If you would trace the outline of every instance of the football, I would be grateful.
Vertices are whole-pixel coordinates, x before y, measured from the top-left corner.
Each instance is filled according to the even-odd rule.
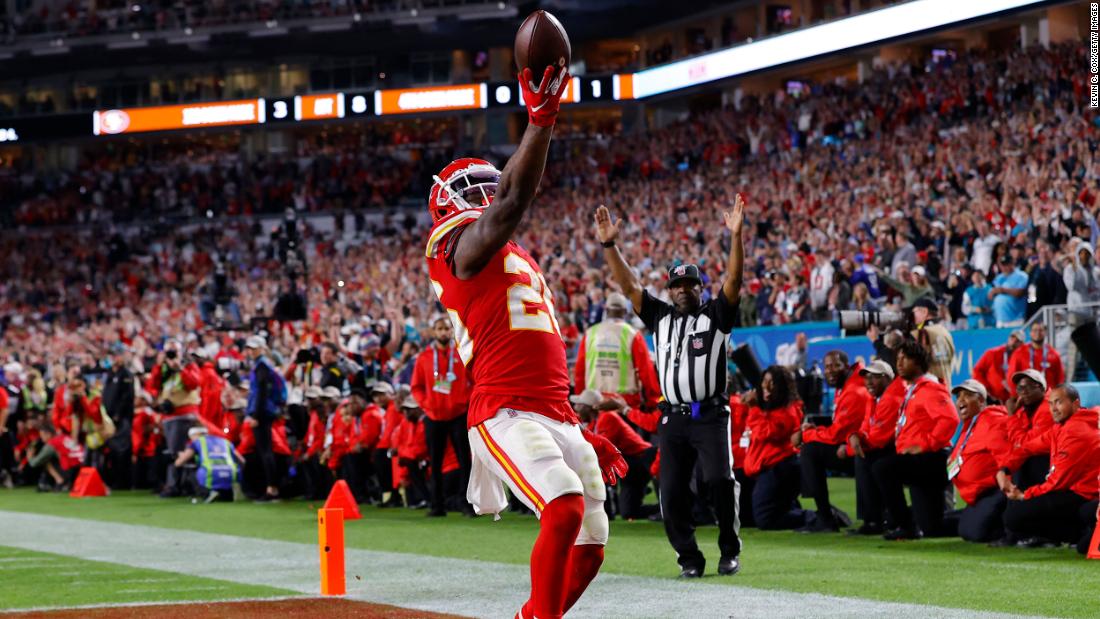
[[[536,82],[540,79],[547,66],[566,67],[571,61],[571,46],[567,33],[557,18],[543,10],[538,10],[526,18],[519,28],[514,42],[515,62],[520,73],[525,68],[530,67]]]

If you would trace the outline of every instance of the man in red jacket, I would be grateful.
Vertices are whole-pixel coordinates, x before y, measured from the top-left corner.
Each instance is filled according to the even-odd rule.
[[[1065,373],[1059,353],[1050,345],[1045,342],[1046,332],[1045,326],[1040,322],[1034,322],[1030,328],[1031,343],[1019,347],[1012,353],[1009,363],[1009,375],[1014,376],[1018,373],[1031,368],[1041,372],[1047,385],[1059,385],[1065,382]]]
[[[955,529],[962,539],[972,542],[989,542],[1003,537],[1003,515],[1007,500],[997,485],[997,473],[1003,465],[1011,449],[1004,428],[1006,416],[1004,407],[999,405],[986,406],[988,395],[984,385],[973,379],[968,379],[951,390],[957,399],[956,405],[961,420],[948,461],[948,475],[959,495],[968,504],[965,509],[952,511],[945,515],[945,530]]]
[[[471,461],[469,440],[467,432],[467,412],[469,405],[471,385],[463,362],[453,342],[453,327],[449,317],[438,314],[432,321],[434,342],[417,356],[411,382],[412,395],[426,415],[424,425],[431,462],[431,509],[426,513],[429,518],[447,516],[444,501],[444,477],[441,465],[449,441],[459,461],[461,473],[461,487],[465,488],[468,484]],[[472,507],[467,504],[463,510],[464,516],[475,517]]]
[[[1005,427],[1012,450],[1008,460],[1004,466],[1014,471],[1013,482],[1023,490],[1043,482],[1049,468],[1049,435],[1054,425],[1048,398],[1048,383],[1044,374],[1034,369],[1028,369],[1011,375],[1017,394],[1006,402],[1007,417]]]
[[[378,381],[373,385],[371,394],[373,403],[383,411],[383,419],[379,437],[373,453],[373,467],[382,493],[390,492],[389,498],[384,502],[380,503],[378,507],[400,507],[404,504],[400,493],[396,491],[396,486],[393,474],[393,458],[388,451],[394,446],[393,437],[402,420],[402,416],[396,405],[395,398],[396,392],[391,385],[383,381]]]
[[[656,456],[656,448],[642,438],[624,419],[631,407],[621,399],[604,398],[600,391],[588,388],[578,395],[569,398],[585,429],[608,439],[622,454],[628,465],[628,471],[618,485],[618,501],[619,515],[625,519],[644,519],[655,513],[654,509],[643,509],[645,489],[652,478],[649,470]]]
[[[898,414],[906,389],[904,381],[896,377],[894,370],[886,361],[880,359],[873,362],[861,371],[867,390],[874,399],[873,411],[866,416],[859,429],[848,437],[847,443],[836,450],[839,458],[855,458],[855,472],[857,491],[857,515],[864,521],[859,528],[848,531],[854,535],[881,535],[884,530],[884,505],[881,492],[872,475],[872,466],[884,457],[895,453],[894,438]]]
[[[883,534],[886,540],[918,539],[923,535],[940,535],[944,513],[944,494],[948,481],[946,471],[948,448],[959,420],[948,389],[928,373],[931,360],[928,351],[914,340],[905,340],[898,349],[897,372],[908,386],[900,408],[895,433],[895,446],[897,453],[883,458],[875,464],[872,471],[893,522],[893,527]],[[909,486],[913,501],[912,513],[905,502],[904,486]]]
[[[1012,356],[1024,341],[1024,333],[1019,330],[1015,330],[1010,333],[1007,344],[987,350],[981,357],[973,369],[973,378],[985,386],[990,396],[1003,403],[1007,401],[1014,394],[1013,385],[1009,382],[1010,372],[1009,367]]]
[[[851,526],[851,519],[847,514],[830,503],[826,476],[829,469],[851,474],[853,470],[852,461],[837,457],[838,446],[843,446],[850,435],[858,429],[873,408],[873,400],[868,392],[861,376],[862,364],[849,365],[847,354],[839,350],[827,352],[824,358],[824,378],[829,385],[837,389],[832,423],[828,426],[817,427],[808,422],[803,422],[801,429],[792,436],[792,442],[796,447],[801,446],[800,456],[802,495],[815,500],[816,516],[811,522],[796,530],[805,533],[838,532],[840,526]]]
[[[418,509],[427,506],[428,490],[424,471],[429,467],[443,469],[443,460],[430,462],[424,420],[424,414],[417,401],[412,396],[408,396],[401,403],[400,408],[404,418],[395,433],[394,439],[395,445],[390,449],[395,452],[399,467],[404,471],[408,495],[410,487],[414,494],[408,497],[409,505]]]
[[[1010,482],[1005,483],[1005,493],[1009,500],[1004,516],[1004,526],[1011,536],[1021,539],[1032,538],[1077,543],[1082,536],[1082,525],[1078,513],[1082,506],[1098,497],[1097,479],[1100,472],[1100,433],[1097,410],[1081,408],[1079,392],[1072,385],[1064,384],[1052,389],[1050,396],[1050,408],[1055,425],[1050,434],[1050,468],[1046,481],[1023,492]],[[1006,475],[1004,471],[998,474],[1003,484]],[[1083,535],[1091,535],[1092,531],[1086,531]]]

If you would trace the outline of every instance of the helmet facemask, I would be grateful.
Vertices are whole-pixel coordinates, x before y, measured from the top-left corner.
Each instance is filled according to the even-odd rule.
[[[499,184],[500,171],[490,164],[473,164],[458,171],[446,180],[437,175],[433,177],[437,189],[431,211],[440,218],[456,212],[487,207],[492,202]]]

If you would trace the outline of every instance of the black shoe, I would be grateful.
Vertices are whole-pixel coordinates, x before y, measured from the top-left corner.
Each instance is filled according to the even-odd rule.
[[[832,519],[841,527],[851,527],[853,523],[849,515],[845,512],[832,505],[831,510]]]
[[[652,522],[663,522],[663,518],[662,514],[658,510],[658,512],[651,515],[646,518]]]
[[[681,570],[678,578],[685,579],[690,579],[701,578],[703,574],[703,567],[686,567]]]
[[[165,490],[161,492],[158,496],[161,498],[175,498],[181,496],[181,494],[178,490],[168,489],[170,490]]]
[[[995,548],[1011,547],[1015,547],[1017,542],[1009,537],[1003,537],[987,544],[988,547]]]
[[[737,574],[740,570],[739,556],[729,558],[725,558],[721,559],[717,570],[719,575],[729,575],[731,576]]]
[[[476,511],[471,507],[461,510],[463,516],[470,518],[476,518],[478,514],[477,515]]]
[[[430,509],[426,514],[427,517],[432,518],[439,517],[443,517],[447,516],[447,511],[440,509]]]
[[[795,532],[807,534],[818,533],[834,533],[839,532],[839,528],[835,521],[815,517],[807,524],[802,527],[796,528]]]
[[[916,529],[910,528],[899,527],[887,531],[883,534],[883,538],[888,541],[909,540],[917,540],[921,538],[920,534]]]
[[[846,534],[853,536],[880,535],[884,533],[883,526],[877,523],[871,522],[864,522],[860,527],[848,530]]]
[[[408,505],[408,508],[417,510],[422,509],[426,509],[430,506],[427,501],[420,501],[420,502],[413,504]]]
[[[1041,537],[1034,537],[1028,538],[1019,541],[1016,545],[1021,548],[1054,548],[1060,546],[1060,544],[1049,539]]]

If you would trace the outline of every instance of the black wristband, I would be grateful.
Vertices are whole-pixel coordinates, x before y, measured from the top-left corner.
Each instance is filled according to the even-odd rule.
[[[612,248],[616,246],[616,244],[614,240],[609,240],[611,241],[601,242],[602,247],[607,248]]]

